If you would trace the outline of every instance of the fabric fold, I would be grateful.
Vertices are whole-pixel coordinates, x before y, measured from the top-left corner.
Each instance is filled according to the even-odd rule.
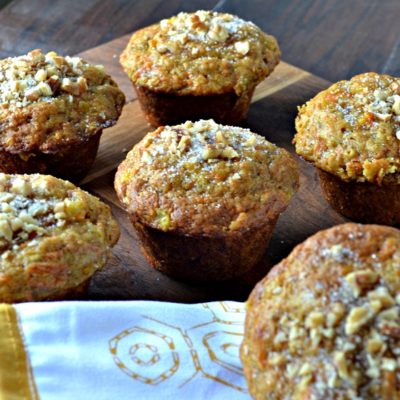
[[[19,324],[17,312],[13,306],[6,304],[0,304],[0,400],[34,400],[39,399],[32,371]]]

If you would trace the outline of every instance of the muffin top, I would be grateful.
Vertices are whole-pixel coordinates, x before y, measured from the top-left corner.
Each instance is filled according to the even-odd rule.
[[[103,128],[113,125],[117,121],[125,101],[124,95],[109,75],[105,74],[103,66],[89,64],[77,57],[63,57],[53,52],[44,54],[39,50],[34,50],[26,55],[0,60],[0,147],[12,153],[37,151],[52,153],[68,144],[83,142]]]
[[[90,277],[96,270],[104,265],[111,248],[117,241],[119,234],[118,226],[112,217],[109,207],[93,196],[76,187],[70,183],[47,175],[7,175],[0,172],[0,302],[9,302],[45,298],[60,290],[76,286]]]
[[[297,153],[320,168],[339,177],[345,181],[371,182],[378,184],[400,184],[400,79],[386,75],[380,75],[376,73],[365,73],[354,77],[348,81],[340,81],[319,94],[300,108],[296,123],[297,133],[294,140]]]
[[[263,137],[241,128],[220,125],[211,120],[201,120],[195,123],[189,122],[181,125],[161,127],[145,136],[128,154],[126,159],[118,169],[115,185],[119,197],[129,212],[150,226],[165,231],[177,231],[189,234],[213,235],[230,231],[240,231],[263,225],[269,220],[285,209],[291,197],[298,187],[299,174],[297,164],[288,152],[266,141]]]
[[[376,225],[345,224],[317,233],[295,248],[289,257],[273,268],[267,277],[256,286],[249,299],[247,306],[245,337],[241,350],[241,355],[250,390],[255,398],[264,399],[267,392],[270,400],[279,399],[370,400],[374,399],[391,400],[398,399],[400,342],[400,230]]]
[[[185,95],[190,94],[198,95],[217,94],[235,91],[239,95],[249,87],[255,86],[271,73],[279,61],[280,55],[279,47],[275,38],[262,32],[256,25],[229,14],[207,11],[198,11],[192,14],[182,13],[134,33],[121,57],[121,63],[134,84],[158,91]]]

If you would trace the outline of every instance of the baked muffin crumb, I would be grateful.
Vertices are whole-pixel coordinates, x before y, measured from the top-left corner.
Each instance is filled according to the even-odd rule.
[[[240,96],[249,86],[253,87],[270,74],[279,61],[280,51],[275,38],[262,32],[257,26],[236,16],[224,13],[201,10],[191,14],[182,13],[134,33],[127,47],[121,57],[121,63],[134,84],[167,93],[204,95],[223,93],[233,89]]]
[[[400,160],[399,156],[400,142],[400,82],[399,78],[379,74],[371,72],[355,76],[351,80],[338,82],[320,93],[299,109],[299,114],[296,120],[297,133],[294,139],[297,153],[324,171],[337,176],[344,181],[369,182],[376,184],[400,184]]]
[[[118,169],[115,179],[115,189],[120,200],[126,209],[139,238],[143,253],[151,265],[162,272],[179,279],[202,281],[225,280],[239,276],[250,270],[261,258],[265,252],[279,215],[286,209],[299,184],[299,174],[297,164],[287,151],[276,146],[247,129],[217,124],[212,120],[202,120],[173,126],[163,126],[145,136],[129,153]]]
[[[0,149],[14,155],[18,153],[21,159],[28,162],[33,155],[64,153],[67,147],[81,143],[85,145],[90,139],[100,133],[102,129],[114,124],[121,113],[125,100],[124,95],[110,77],[104,71],[104,66],[89,64],[78,57],[63,57],[54,52],[45,54],[38,50],[34,50],[26,55],[0,60],[0,119],[2,126],[0,137]]]
[[[309,398],[330,400],[337,399],[395,399],[398,395],[400,320],[398,276],[400,231],[392,228],[373,225],[346,224],[320,232],[301,244],[266,277],[254,290],[249,300],[245,339],[242,348],[242,358],[251,393],[257,399],[265,399],[265,393],[269,393],[269,399],[300,399]],[[279,294],[274,293],[279,287]]]
[[[287,152],[266,141],[263,137],[243,128],[220,125],[211,120],[201,120],[196,122],[187,122],[181,125],[161,127],[149,134],[127,155],[127,159],[122,163],[116,176],[116,187],[121,199],[130,212],[139,213],[148,224],[163,230],[183,230],[187,232],[220,231],[247,229],[260,223],[261,208],[271,208],[270,212],[276,208],[285,207],[297,188],[298,182],[298,174],[295,162]]]
[[[0,172],[0,302],[26,301],[47,298],[63,290],[74,288],[89,278],[94,272],[105,264],[110,249],[117,241],[119,233],[116,223],[112,218],[109,208],[94,197],[66,181],[43,175],[7,175]]]
[[[88,90],[88,86],[87,79],[84,75],[84,71],[89,66],[78,57],[63,57],[54,52],[44,54],[39,50],[34,50],[26,55],[5,59],[0,62],[0,104],[8,110],[11,107],[24,107],[40,101],[50,102],[54,100],[54,96],[57,91],[79,95]],[[102,72],[104,71],[104,67],[100,65],[92,66]]]

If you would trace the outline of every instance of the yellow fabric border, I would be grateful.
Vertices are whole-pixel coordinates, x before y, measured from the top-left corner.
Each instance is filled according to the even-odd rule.
[[[4,304],[0,304],[0,400],[37,400],[39,397],[33,375],[28,356],[25,350],[22,334],[19,327],[18,315],[15,309],[12,305]]]

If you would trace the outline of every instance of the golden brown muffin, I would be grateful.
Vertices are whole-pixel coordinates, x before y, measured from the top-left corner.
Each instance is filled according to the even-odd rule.
[[[211,120],[194,122],[187,122],[181,125],[161,127],[150,133],[129,152],[125,161],[119,166],[115,181],[115,187],[119,198],[126,208],[139,235],[145,255],[154,267],[176,278],[196,280],[221,280],[240,275],[252,268],[264,253],[278,217],[288,205],[290,199],[298,187],[299,174],[297,164],[287,152],[246,129],[220,125]]]
[[[155,126],[179,123],[189,120],[212,118],[219,122],[233,124],[245,118],[254,89],[264,78],[270,74],[278,63],[280,58],[280,51],[275,38],[262,32],[256,25],[229,14],[207,11],[198,11],[191,14],[183,13],[140,30],[134,33],[121,57],[121,64],[130,78],[136,91],[143,110],[150,123]]]
[[[114,125],[118,119],[125,101],[124,95],[109,75],[105,74],[103,66],[89,64],[77,57],[62,57],[53,52],[44,54],[39,50],[34,50],[26,55],[0,60],[0,171],[8,173],[47,173],[60,177],[78,181],[86,174],[95,159],[102,129]]]
[[[251,395],[257,400],[393,400],[400,399],[399,357],[400,353],[400,230],[376,225],[344,224],[319,232],[295,248],[289,256],[273,268],[267,276],[256,286],[248,300],[244,339],[241,349],[241,359]]]
[[[32,175],[7,175],[0,172],[0,301],[9,303],[35,300],[56,299],[67,297],[70,293],[81,290],[96,271],[104,266],[112,246],[118,241],[119,229],[111,215],[110,208],[95,197],[67,182],[50,176],[36,174]]]
[[[340,81],[319,94],[300,108],[296,123],[297,134],[294,139],[297,153],[312,163],[319,169],[322,188],[326,198],[336,210],[355,220],[391,224],[400,224],[400,79],[374,73],[366,73],[354,77],[348,81]]]

